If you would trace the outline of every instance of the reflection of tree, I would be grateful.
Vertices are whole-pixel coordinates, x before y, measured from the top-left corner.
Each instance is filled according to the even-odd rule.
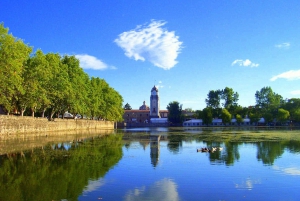
[[[179,149],[182,145],[183,136],[181,135],[169,135],[168,138],[169,141],[167,146],[170,151],[174,153],[178,153],[179,151]]]
[[[263,142],[257,143],[257,159],[260,160],[265,164],[271,165],[274,163],[275,159],[282,155],[284,152],[284,147],[281,142],[276,142],[267,141]]]
[[[221,157],[221,161],[224,161],[226,165],[233,165],[235,160],[239,160],[240,156],[238,146],[242,143],[234,142],[225,142],[225,151],[223,153]]]
[[[10,154],[0,156],[0,200],[32,200],[62,200],[60,199],[76,200],[88,183],[88,179],[97,179],[104,176],[110,168],[118,162],[122,156],[122,135],[110,135],[79,143],[72,143],[71,147],[67,150],[61,147],[60,149],[54,149],[49,145],[43,147],[43,149],[38,148],[28,151],[23,151],[23,157],[19,154]]]
[[[289,148],[289,150],[293,153],[300,153],[300,141],[296,141],[292,140],[293,141],[286,141],[285,140],[284,145]]]

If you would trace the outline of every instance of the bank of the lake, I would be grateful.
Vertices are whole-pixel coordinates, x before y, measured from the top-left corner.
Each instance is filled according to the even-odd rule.
[[[26,117],[16,116],[0,115],[0,137],[4,137],[15,136],[24,134],[33,135],[37,136],[44,135],[49,132],[68,131],[84,130],[88,130],[92,129],[93,130],[114,129],[114,122],[110,121],[102,121],[83,119],[55,119],[54,121],[50,121],[46,118],[40,118]]]

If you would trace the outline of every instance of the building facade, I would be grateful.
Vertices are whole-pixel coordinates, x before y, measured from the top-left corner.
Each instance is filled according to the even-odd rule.
[[[146,106],[146,101],[143,101],[143,105],[138,108],[140,109],[125,110],[123,115],[124,123],[151,123],[150,119],[153,118],[167,118],[168,114],[168,110],[160,110],[160,100],[158,88],[155,86],[151,89],[150,102],[150,108],[147,104]]]

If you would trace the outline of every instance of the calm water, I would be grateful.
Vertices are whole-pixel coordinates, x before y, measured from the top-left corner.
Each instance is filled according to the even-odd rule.
[[[86,136],[82,135],[70,136],[57,139],[48,137],[46,142],[42,139],[24,139],[0,141],[0,200],[6,201],[13,200],[109,200],[176,200],[300,200],[300,130],[248,130],[212,129],[192,129],[142,128],[113,131],[113,134],[104,136],[95,134]],[[203,147],[217,147],[219,150],[209,153],[196,151]]]

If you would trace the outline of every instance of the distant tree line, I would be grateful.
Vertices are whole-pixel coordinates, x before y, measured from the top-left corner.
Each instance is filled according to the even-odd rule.
[[[256,91],[255,95],[256,105],[253,106],[243,107],[238,104],[239,94],[229,87],[225,87],[225,89],[220,90],[210,90],[205,101],[206,101],[206,107],[202,110],[197,110],[195,113],[194,118],[203,119],[203,124],[210,125],[214,118],[221,118],[223,123],[230,123],[232,118],[235,118],[238,124],[242,123],[244,118],[248,117],[252,123],[257,123],[263,117],[266,123],[284,124],[288,121],[292,122],[300,122],[300,98],[285,99],[285,101],[282,96],[274,92],[271,87],[264,87],[260,90]],[[172,110],[174,102],[178,105],[180,104],[175,101],[170,102],[167,108],[172,114],[177,113]],[[177,123],[182,123],[184,118],[178,118]],[[182,109],[177,109],[181,114],[183,117]]]
[[[46,112],[50,119],[55,114],[63,114],[67,111],[73,114],[78,114],[85,115],[89,118],[96,118],[115,121],[121,121],[124,112],[122,107],[123,99],[121,95],[115,90],[103,79],[96,77],[89,77],[80,66],[79,60],[74,56],[65,55],[63,56],[57,53],[50,53],[44,54],[40,49],[32,54],[32,48],[19,39],[8,33],[8,28],[5,28],[3,24],[0,24],[0,106],[4,107],[8,114],[17,109],[23,117],[24,113],[34,116],[37,111],[42,118]]]

